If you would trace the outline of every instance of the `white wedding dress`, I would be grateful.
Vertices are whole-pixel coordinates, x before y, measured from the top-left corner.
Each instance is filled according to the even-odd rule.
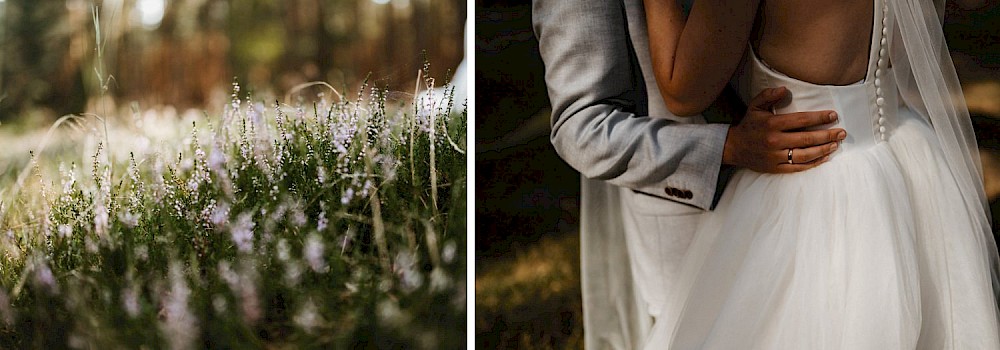
[[[751,53],[749,68],[750,97],[767,88],[786,86],[791,93],[790,103],[774,110],[778,113],[835,109],[841,118],[836,126],[846,129],[849,136],[826,164],[801,173],[778,175],[741,170],[734,175],[714,212],[704,215],[674,284],[681,287],[668,298],[668,308],[681,311],[679,316],[658,321],[644,344],[651,349],[1000,349],[998,314],[991,273],[995,249],[983,207],[971,204],[958,172],[949,164],[932,123],[944,125],[921,105],[914,108],[903,101],[906,90],[897,88],[897,59],[889,57],[899,35],[894,16],[882,0],[875,0],[873,35],[865,80],[848,86],[822,86],[797,80],[771,69]]]

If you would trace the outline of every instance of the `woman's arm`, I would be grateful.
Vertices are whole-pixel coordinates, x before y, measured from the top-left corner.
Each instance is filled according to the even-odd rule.
[[[709,106],[730,79],[742,57],[752,29],[759,0],[695,0],[689,19],[685,20],[682,10],[676,0],[644,0],[651,56],[658,87],[668,109],[678,116],[688,116],[698,114]]]

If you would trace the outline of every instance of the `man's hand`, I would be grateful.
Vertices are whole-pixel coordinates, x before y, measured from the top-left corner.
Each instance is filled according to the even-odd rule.
[[[763,91],[751,100],[746,116],[737,124],[729,128],[723,152],[723,163],[746,168],[763,173],[791,173],[806,170],[817,166],[828,160],[830,154],[838,148],[839,142],[846,138],[846,131],[840,128],[810,131],[803,131],[799,129],[833,123],[838,119],[834,111],[804,112],[776,115],[770,111],[771,107],[787,95],[787,89],[781,87]],[[788,149],[793,149],[793,164],[788,163]]]

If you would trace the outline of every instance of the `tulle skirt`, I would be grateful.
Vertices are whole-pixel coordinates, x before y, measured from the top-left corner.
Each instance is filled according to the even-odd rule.
[[[836,154],[828,163],[801,173],[781,175],[740,171],[732,178],[714,213],[705,214],[686,256],[667,307],[680,311],[679,317],[661,319],[646,342],[647,348],[696,349],[999,349],[997,307],[991,283],[986,239],[973,227],[983,213],[970,211],[965,207],[929,126],[909,111],[901,110],[900,122],[886,141],[865,149]]]

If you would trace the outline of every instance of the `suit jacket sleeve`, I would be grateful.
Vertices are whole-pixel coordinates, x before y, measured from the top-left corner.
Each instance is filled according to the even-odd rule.
[[[624,2],[607,0],[533,0],[532,21],[545,67],[545,78],[552,106],[552,128],[550,138],[557,152],[563,159],[587,178],[603,180],[612,184],[706,209],[712,206],[719,178],[723,148],[728,128],[726,124],[690,124],[647,115],[647,85],[631,40],[629,20]],[[631,24],[632,31],[642,30],[642,36],[645,41],[645,21]]]

